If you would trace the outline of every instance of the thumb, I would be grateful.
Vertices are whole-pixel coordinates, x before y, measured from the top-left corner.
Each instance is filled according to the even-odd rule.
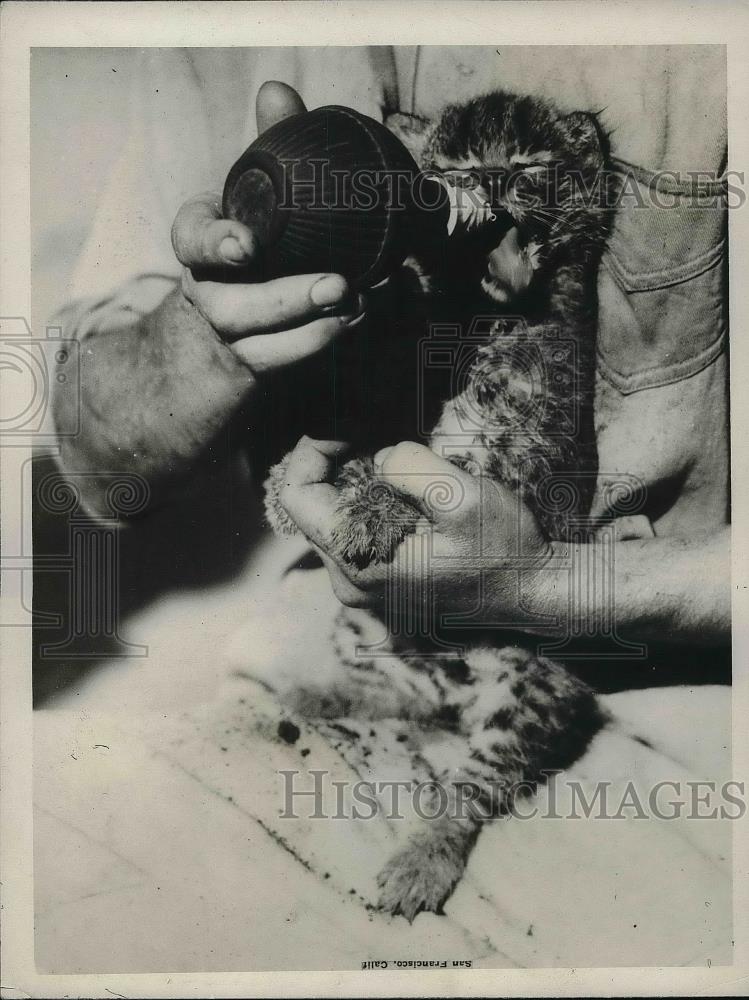
[[[291,116],[305,112],[306,108],[299,94],[293,88],[286,84],[278,81],[266,81],[259,89],[256,100],[256,114],[258,133],[261,134],[273,125],[282,120]]]
[[[413,442],[402,442],[392,447],[381,450],[375,457],[375,465],[381,477],[401,492],[415,500],[431,520],[436,522],[445,517],[455,516],[473,499],[477,488],[477,480],[441,457],[428,448]]]

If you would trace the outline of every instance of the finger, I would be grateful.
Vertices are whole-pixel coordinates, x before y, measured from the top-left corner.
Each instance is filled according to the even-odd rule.
[[[286,481],[280,493],[280,499],[283,506],[305,536],[327,552],[331,546],[330,539],[335,524],[338,493],[330,481],[335,474],[336,458],[344,453],[349,446],[343,442],[316,441],[304,436],[293,450],[286,469]]]
[[[258,132],[263,132],[279,121],[296,114],[306,111],[305,105],[297,92],[291,87],[284,83],[277,81],[267,81],[261,86],[256,99],[256,113]]]
[[[313,545],[329,575],[332,588],[335,595],[341,603],[349,607],[360,608],[371,606],[376,599],[376,595],[357,586],[348,574],[333,557],[328,554],[318,545]]]
[[[469,496],[473,497],[476,487],[476,480],[426,447],[413,442],[402,442],[392,447],[378,452],[375,458],[375,464],[381,477],[401,492],[415,500],[433,521],[458,511]]]
[[[287,365],[302,358],[310,357],[325,348],[336,339],[357,329],[363,318],[363,313],[356,317],[336,316],[320,319],[291,330],[268,334],[260,334],[233,341],[231,348],[235,354],[257,374]]]
[[[332,544],[331,540],[336,518],[337,491],[332,485],[325,483],[316,483],[303,486],[285,486],[280,493],[280,501],[289,516],[307,539],[326,550],[330,549]]]
[[[190,199],[181,206],[173,223],[171,235],[174,252],[181,263],[190,268],[217,266],[235,266],[248,263],[256,249],[252,234],[248,228],[238,222],[221,218],[221,198],[215,193],[205,193]]]
[[[298,326],[321,317],[326,309],[344,307],[350,294],[346,279],[339,275],[327,274],[297,275],[254,284],[196,281],[191,272],[186,272],[183,287],[188,298],[195,303],[209,322],[227,338],[245,337],[257,333],[269,333]],[[361,311],[360,303],[354,302],[352,308]]]
[[[319,483],[331,483],[336,471],[336,460],[347,452],[350,446],[346,441],[314,439],[304,435],[298,442],[290,456],[286,472],[286,485],[292,487],[302,487]]]

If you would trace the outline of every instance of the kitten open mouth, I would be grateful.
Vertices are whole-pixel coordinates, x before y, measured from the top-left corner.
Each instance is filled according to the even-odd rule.
[[[530,251],[531,246],[517,225],[512,225],[502,237],[500,241],[488,255],[486,272],[481,281],[481,290],[496,303],[505,304],[511,301],[527,289],[533,276],[534,268],[533,255]]]

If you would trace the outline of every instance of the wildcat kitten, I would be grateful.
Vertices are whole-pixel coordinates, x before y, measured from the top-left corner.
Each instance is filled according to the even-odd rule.
[[[475,316],[489,317],[488,331],[476,348],[459,392],[445,403],[429,440],[430,447],[462,469],[514,488],[550,539],[564,540],[585,521],[595,480],[596,454],[592,419],[597,266],[610,227],[605,145],[593,116],[581,113],[566,115],[539,99],[500,92],[447,108],[435,124],[401,114],[387,121],[426,169],[443,171],[450,183],[471,182],[490,203],[497,221],[449,248],[445,256],[410,262],[438,319],[446,311],[468,323]],[[566,767],[579,757],[605,720],[592,691],[562,666],[535,655],[529,642],[503,646],[501,632],[479,642],[474,629],[464,656],[440,658],[429,644],[389,637],[389,655],[362,655],[363,638],[382,634],[372,613],[342,609],[334,637],[343,669],[340,684],[322,694],[301,679],[291,702],[307,717],[344,718],[349,729],[361,720],[381,720],[377,738],[406,740],[416,778],[438,781],[448,794],[448,810],[409,841],[380,872],[381,908],[413,919],[421,909],[439,911],[461,876],[483,820],[508,811],[507,785],[544,781],[544,771]],[[339,517],[331,543],[345,561],[360,567],[388,560],[424,514],[375,475],[370,451],[361,451],[339,471]],[[280,502],[286,462],[273,467],[265,488],[269,522],[279,531],[295,530]],[[458,809],[462,783],[471,782],[479,791],[475,809]],[[417,723],[402,733],[403,721]]]

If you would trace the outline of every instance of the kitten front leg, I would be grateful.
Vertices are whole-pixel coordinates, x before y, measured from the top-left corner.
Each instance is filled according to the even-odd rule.
[[[299,534],[299,530],[295,522],[291,519],[281,501],[281,493],[287,483],[287,470],[292,452],[288,452],[281,460],[269,469],[269,473],[263,484],[264,494],[264,506],[267,522],[276,535],[283,536],[293,536]]]
[[[390,562],[401,541],[414,532],[421,515],[419,510],[389,484],[376,476],[372,458],[352,460],[344,466],[336,482],[340,492],[336,508],[338,519],[332,534],[332,541],[335,549],[345,561],[361,569],[371,564]]]
[[[336,522],[331,535],[332,548],[344,561],[361,569],[373,564],[389,562],[402,541],[414,531],[421,515],[420,511],[390,485],[375,475],[373,460],[356,458],[344,465],[335,483],[339,493],[336,508]],[[271,468],[264,484],[265,494],[264,502],[267,521],[276,534],[287,536],[298,534],[298,528],[286,511],[281,501],[281,494],[286,482],[286,474],[291,452]]]

